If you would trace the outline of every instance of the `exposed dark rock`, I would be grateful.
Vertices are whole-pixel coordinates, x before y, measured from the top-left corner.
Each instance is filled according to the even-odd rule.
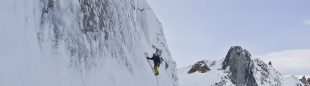
[[[54,0],[48,0],[48,8],[49,8],[53,9],[54,7]]]
[[[206,61],[200,61],[196,63],[195,63],[188,72],[189,74],[199,71],[197,72],[204,73],[205,73],[210,70],[210,69],[206,63],[204,62]]]
[[[304,75],[300,80],[300,81],[305,82],[306,82],[306,77]]]
[[[251,55],[247,50],[243,49],[239,46],[235,46],[231,47],[227,54],[225,59],[222,64],[222,69],[225,70],[229,69],[230,72],[229,76],[229,80],[230,78],[231,82],[237,86],[258,86],[254,76],[253,75],[253,70],[252,72],[253,66],[253,62],[251,59]]]
[[[310,82],[309,84],[310,79],[308,77],[308,81],[307,79],[304,75],[301,79],[299,79],[303,84],[305,86],[310,86]]]
[[[220,82],[216,83],[213,85],[211,86],[225,86],[227,82],[227,80],[226,82],[223,78]]]
[[[270,62],[269,60],[268,65],[272,66],[271,60]]]

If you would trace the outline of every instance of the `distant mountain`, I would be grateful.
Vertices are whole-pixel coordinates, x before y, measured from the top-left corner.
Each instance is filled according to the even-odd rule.
[[[297,78],[293,76],[287,77],[282,76],[279,72],[275,70],[270,62],[267,64],[259,58],[254,58],[256,59],[251,58],[251,55],[247,50],[243,49],[239,46],[234,46],[229,49],[229,50],[225,58],[221,60],[214,60],[216,61],[207,60],[199,61],[193,65],[187,66],[189,67],[180,68],[178,71],[180,82],[180,86],[302,86],[301,82]]]
[[[306,78],[306,76],[304,76],[300,79],[299,79],[302,83],[304,86],[310,86],[310,78]]]

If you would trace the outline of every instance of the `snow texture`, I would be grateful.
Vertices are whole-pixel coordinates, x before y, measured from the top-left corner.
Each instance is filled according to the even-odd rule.
[[[305,86],[303,85],[302,84],[298,79],[296,76],[290,75],[292,76],[288,76],[282,77],[283,82],[283,86]]]
[[[162,27],[159,21],[145,0],[4,0],[0,5],[0,25],[1,29],[0,36],[0,86],[178,86],[178,79],[176,73],[176,65],[172,58],[168,49]],[[162,56],[168,66],[167,70],[163,65],[159,68],[160,73],[156,78],[146,58],[145,53],[152,54],[155,50],[152,45],[162,50]]]

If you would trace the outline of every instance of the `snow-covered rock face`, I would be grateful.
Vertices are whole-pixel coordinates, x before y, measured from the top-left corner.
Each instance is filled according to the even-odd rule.
[[[7,39],[21,40],[19,41],[8,41],[12,43],[4,46],[14,46],[11,51],[8,50],[0,56],[8,58],[1,61],[0,64],[10,63],[10,65],[22,65],[22,68],[16,67],[0,67],[7,72],[0,73],[0,86],[159,86],[177,86],[176,65],[171,56],[167,46],[162,26],[145,0],[6,0],[1,3],[1,22],[1,27],[8,22],[8,25],[4,26],[5,30],[1,31],[1,37],[6,35]],[[163,65],[159,69],[160,74],[156,79],[151,67],[146,59],[145,53],[152,54],[155,50],[152,45],[162,50],[162,56],[165,61],[164,63],[170,65],[166,70]],[[4,75],[17,75],[14,77],[9,77],[3,78]],[[23,34],[20,36],[10,36],[14,33]],[[1,52],[4,50],[1,45]],[[16,55],[11,55],[11,53],[16,53]],[[20,44],[24,46],[15,46]],[[7,62],[2,62],[7,59]],[[9,9],[3,11],[2,9]],[[20,61],[13,61],[15,59]],[[9,25],[11,23],[15,25]],[[21,83],[21,85],[15,83]]]
[[[233,46],[235,47],[231,47],[227,54],[225,59],[222,64],[223,64],[222,69],[230,68],[229,69],[229,77],[232,82],[233,83],[237,86],[245,86],[243,85],[250,86],[257,86],[257,84],[253,75],[253,70],[252,72],[253,67],[253,63],[251,59],[251,55],[247,50],[243,49],[239,46]]]
[[[254,59],[254,66],[252,70],[255,73],[253,74],[256,80],[256,83],[261,86],[261,85],[265,85],[280,86],[282,85],[281,78],[281,74],[272,67],[272,65],[268,65],[260,59],[259,58],[255,58],[257,59]]]
[[[149,28],[139,28],[137,25],[136,15],[137,11],[135,11],[136,2],[134,1],[102,0],[46,0],[41,0],[42,5],[43,3],[41,22],[41,27],[37,32],[40,42],[43,46],[51,46],[53,50],[64,48],[65,54],[69,56],[76,67],[88,68],[92,67],[98,63],[97,61],[107,58],[115,58],[119,63],[127,66],[128,70],[132,72],[132,64],[128,58],[137,57],[139,54],[135,51],[139,50],[143,50],[143,48],[137,46],[141,40],[139,30],[146,29]],[[64,51],[59,51],[62,53]]]
[[[243,49],[239,46],[234,46],[232,47],[231,47],[227,54],[225,59],[223,60],[207,61],[209,60],[200,61],[194,64],[194,65],[179,69],[178,72],[181,86],[300,86],[301,84],[297,78],[293,77],[286,77],[282,76],[279,72],[274,69],[271,64],[269,65],[262,61],[261,59],[257,58],[252,59],[250,54],[247,50]],[[201,63],[204,62],[204,64],[203,65],[199,65],[199,67],[207,66],[210,70],[202,73],[200,72],[186,73],[189,71],[193,69],[194,68],[198,69],[200,68],[196,68],[197,63]]]
[[[304,75],[301,79],[299,79],[304,86],[310,86],[310,78],[307,79]]]

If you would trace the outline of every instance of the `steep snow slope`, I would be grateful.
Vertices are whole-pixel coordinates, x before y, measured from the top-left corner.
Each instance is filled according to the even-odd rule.
[[[200,61],[196,63],[193,65],[187,67],[181,68],[178,70],[178,74],[180,79],[180,85],[183,86],[296,86],[300,85],[300,83],[297,78],[285,77],[282,76],[279,72],[274,69],[272,65],[267,64],[260,59],[258,58],[252,59],[250,54],[247,50],[243,49],[239,46],[233,46],[228,52],[225,59],[223,60],[218,60],[214,61],[206,60]],[[206,65],[210,70],[204,73],[198,71],[194,72],[188,72],[190,71],[194,68],[195,69],[203,69]],[[196,67],[196,64],[205,64],[198,67]]]
[[[296,76],[290,75],[292,76],[286,76],[282,78],[283,80],[283,86],[304,86],[298,79]],[[297,82],[299,83],[296,83]]]
[[[151,9],[145,0],[4,0],[0,5],[0,26],[1,30],[0,35],[0,86],[159,86],[177,86],[176,67],[175,63],[172,59],[165,40],[162,27]],[[161,65],[160,69],[160,74],[156,79],[148,62],[145,58],[144,52],[150,54],[155,51],[152,45],[162,50],[162,56],[166,62],[164,64],[170,65],[167,69]]]

